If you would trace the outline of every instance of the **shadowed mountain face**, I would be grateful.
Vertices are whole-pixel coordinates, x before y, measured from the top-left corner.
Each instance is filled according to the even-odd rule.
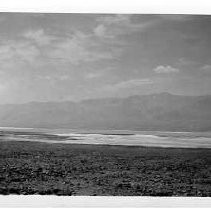
[[[0,126],[27,127],[63,128],[99,129],[120,129],[143,130],[181,131],[211,131],[211,96],[183,96],[173,95],[166,93],[162,93],[160,94],[156,94],[140,96],[133,96],[126,98],[115,98],[95,99],[85,100],[77,103],[73,102],[33,102],[25,104],[11,105],[0,105]]]

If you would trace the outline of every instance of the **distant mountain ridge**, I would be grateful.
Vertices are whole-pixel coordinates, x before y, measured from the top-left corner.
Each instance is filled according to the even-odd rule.
[[[0,126],[11,127],[32,127],[55,128],[101,129],[116,129],[147,130],[176,131],[211,131],[211,96],[190,96],[174,95],[167,93],[159,93],[161,94],[143,95],[136,95],[125,98],[114,98],[92,99],[84,100],[80,102],[73,102],[69,101],[61,102],[32,102],[24,104],[20,104],[0,105]]]

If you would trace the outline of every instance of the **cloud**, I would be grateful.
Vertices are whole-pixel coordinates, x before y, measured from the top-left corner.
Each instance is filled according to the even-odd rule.
[[[162,66],[158,66],[154,69],[152,70],[156,73],[160,73],[158,74],[162,73],[164,74],[173,73],[178,73],[180,70],[176,68],[174,68],[171,66],[164,66],[160,65]]]
[[[184,67],[191,66],[192,67],[198,64],[196,61],[192,60],[191,60],[183,57],[179,59],[177,65]]]
[[[132,15],[128,14],[118,14],[116,15],[108,15],[102,16],[97,19],[97,21],[102,22],[103,22],[108,25],[115,24],[125,25],[126,24],[130,24],[130,19]]]
[[[21,34],[23,39],[10,40],[2,41],[0,47],[0,60],[1,70],[10,69],[19,70],[28,68],[29,66],[35,70],[39,65],[40,70],[44,66],[49,68],[53,66],[74,65],[78,65],[82,63],[91,62],[96,62],[104,60],[111,60],[115,59],[121,55],[121,49],[114,47],[110,47],[104,48],[104,45],[94,40],[92,35],[84,33],[80,31],[75,31],[70,34],[66,35],[62,37],[60,36],[58,37],[54,35],[46,34],[42,28],[37,30],[29,30]]]
[[[55,37],[46,34],[43,29],[40,29],[36,30],[30,30],[24,33],[23,36],[23,37],[32,41],[41,46],[47,45],[51,43],[51,41],[55,39]]]
[[[63,74],[61,75],[42,75],[44,76],[40,75],[38,75],[37,74],[36,79],[41,80],[56,81],[68,81],[72,79],[69,75],[65,75]]]
[[[211,74],[211,65],[205,65],[201,67],[200,70],[204,71],[205,72],[210,72]]]
[[[85,74],[85,78],[88,79],[95,79],[100,77],[104,75],[104,72],[87,72],[89,73]]]
[[[149,85],[154,83],[153,80],[152,80],[148,78],[144,78],[142,79],[133,79],[125,81],[120,82],[112,85],[108,85],[106,88],[106,89],[113,90],[126,89],[138,87],[144,85]]]
[[[102,16],[97,19],[97,21],[100,25],[97,26],[96,29],[99,29],[99,26],[102,30],[103,28],[103,34],[104,36],[106,32],[108,37],[108,35],[112,36],[119,35],[125,33],[127,33],[127,29],[129,28],[133,29],[131,28],[135,25],[131,22],[131,19],[132,15],[123,15],[117,14],[119,15],[110,15]]]
[[[40,51],[34,46],[27,42],[23,41],[8,41],[6,42],[0,46],[0,60],[1,68],[4,69],[12,68],[15,69],[20,65],[24,65],[28,64],[33,63],[40,54]]]
[[[120,35],[124,35],[139,31],[143,31],[144,30],[158,21],[153,20],[143,22],[135,23],[132,20],[133,15],[126,14],[122,15],[123,14],[119,14],[117,15],[108,15],[99,17],[96,21],[98,22],[98,24],[94,29],[94,34],[99,37],[104,38],[108,38],[113,39]]]
[[[100,68],[98,67],[92,68],[94,67],[90,68],[86,68],[86,71],[84,73],[84,78],[86,79],[90,79],[90,80],[94,79],[98,79],[103,77],[105,79],[107,77],[109,77],[114,74],[111,73],[116,70],[116,67],[114,66],[110,66],[112,65],[104,67],[101,66]]]
[[[5,89],[6,91],[7,86],[1,83],[0,86],[0,94],[3,93],[4,93]]]
[[[144,20],[139,19],[139,22],[135,21],[135,20],[137,16],[136,15],[128,14],[118,14],[116,15],[105,15],[98,18],[97,17],[97,21],[99,24],[95,27],[94,32],[94,34],[99,37],[106,38],[114,38],[120,35],[131,34],[131,33],[144,31],[149,28],[155,25],[162,23],[163,21],[167,21],[182,22],[193,19],[193,16],[189,15],[156,15],[156,18],[146,20],[142,19]]]
[[[211,74],[211,65],[209,64],[207,64],[202,66],[198,69],[196,70],[199,70],[195,73],[198,73],[199,77],[203,78],[202,77],[209,79],[207,78],[210,78]]]
[[[84,34],[81,32],[77,32],[72,35],[72,36],[65,39],[59,42],[57,42],[49,52],[47,56],[52,59],[60,60],[60,62],[68,62],[74,65],[78,65],[82,62],[95,62],[103,60],[110,60],[114,59],[120,55],[121,54],[121,50],[116,48],[108,49],[103,48],[103,46],[93,40],[91,36]]]
[[[97,36],[105,36],[106,31],[106,27],[103,25],[102,24],[98,25],[95,29],[94,27],[94,34]]]
[[[113,58],[112,53],[111,53],[107,51],[101,52],[103,51],[90,50],[81,43],[77,40],[73,38],[74,39],[68,39],[56,45],[52,51],[48,53],[49,58],[53,59],[60,60],[60,62],[68,62],[74,65],[78,65],[82,62],[92,62],[105,59],[111,59]]]
[[[98,25],[95,29],[94,27],[94,34],[99,37],[103,37],[106,36],[106,27],[102,24]]]

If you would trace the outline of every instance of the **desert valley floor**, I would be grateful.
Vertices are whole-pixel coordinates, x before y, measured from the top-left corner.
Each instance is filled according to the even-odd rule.
[[[9,194],[38,194],[45,195],[49,194],[64,195],[92,195],[105,196],[107,195],[116,196],[211,196],[211,149],[189,148],[166,148],[127,146],[96,145],[76,144],[51,144],[39,142],[5,141],[0,141],[0,194],[8,195]]]

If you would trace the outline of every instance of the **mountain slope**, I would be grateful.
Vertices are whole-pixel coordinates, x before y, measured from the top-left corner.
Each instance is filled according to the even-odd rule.
[[[131,96],[127,98],[115,98],[95,99],[85,100],[77,103],[73,102],[33,102],[25,104],[13,105],[0,105],[0,126],[33,127],[62,128],[75,128],[98,129],[121,129],[144,130],[182,131],[211,131],[211,96],[183,96],[173,95],[166,93],[160,93],[162,94],[157,94],[138,96]]]

